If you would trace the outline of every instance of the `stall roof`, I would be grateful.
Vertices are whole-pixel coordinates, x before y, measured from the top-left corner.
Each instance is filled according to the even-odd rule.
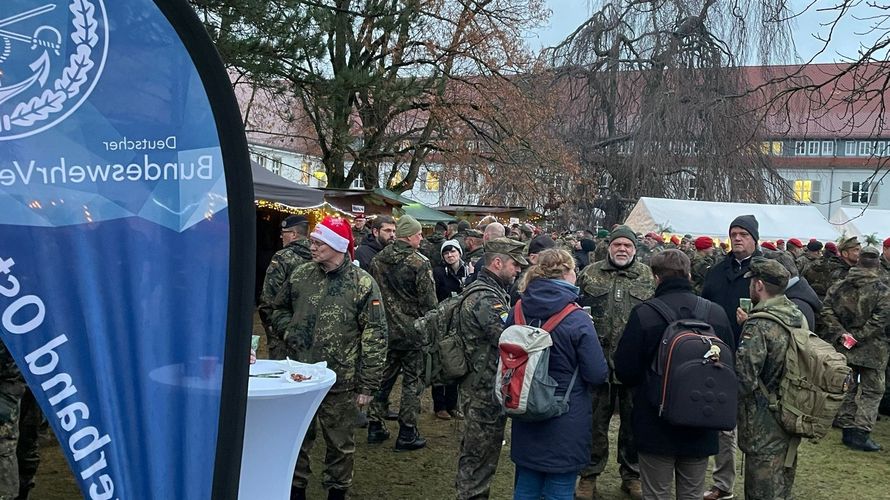
[[[841,231],[850,236],[865,236],[876,234],[879,239],[890,237],[890,210],[870,208],[865,209],[850,207],[841,207],[832,217],[832,223]]]
[[[840,232],[827,221],[814,205],[778,205],[662,199],[643,197],[636,204],[625,223],[634,230],[642,233],[661,230],[681,234],[702,235],[723,238],[727,238],[729,225],[736,216],[748,214],[753,214],[759,222],[760,240],[787,239],[791,237],[806,238],[816,238],[823,241],[836,239]]]
[[[311,208],[318,207],[324,204],[324,193],[320,190],[301,185],[288,180],[262,167],[256,161],[251,161],[251,165],[255,199],[276,202],[296,208]]]
[[[401,211],[411,216],[422,224],[433,224],[440,221],[447,222],[455,220],[451,215],[445,213],[426,206],[416,201],[384,188],[377,188],[373,191],[379,195],[397,199],[403,203]]]

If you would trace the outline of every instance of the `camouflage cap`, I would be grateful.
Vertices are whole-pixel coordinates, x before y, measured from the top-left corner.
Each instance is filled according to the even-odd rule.
[[[767,259],[763,257],[754,257],[751,262],[749,269],[744,276],[746,278],[757,278],[761,280],[778,286],[782,288],[787,286],[790,276],[789,272],[782,264],[775,260]]]
[[[838,251],[840,252],[851,249],[862,245],[859,241],[857,237],[853,236],[854,237],[847,238],[840,242],[837,247]]]
[[[465,236],[468,237],[479,238],[483,238],[483,234],[481,231],[474,229],[469,229],[465,232]]]
[[[881,253],[879,249],[873,246],[867,246],[861,249],[860,257],[871,258],[876,259],[880,258]]]
[[[500,237],[488,241],[484,243],[483,249],[485,253],[495,253],[507,255],[509,256],[520,265],[524,266],[528,265],[528,263],[523,255],[524,244],[504,237]]]

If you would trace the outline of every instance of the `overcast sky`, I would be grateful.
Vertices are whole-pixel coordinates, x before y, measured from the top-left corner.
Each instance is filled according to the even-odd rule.
[[[873,8],[861,4],[848,14],[836,29],[827,50],[816,58],[815,62],[829,62],[841,60],[841,56],[855,56],[861,44],[871,44],[877,36],[866,32],[871,23],[867,18],[876,12]],[[536,48],[555,45],[571,33],[588,15],[588,0],[545,0],[552,12],[549,25],[536,34],[530,34],[529,45]],[[794,32],[794,40],[800,60],[786,62],[791,63],[808,61],[823,44],[814,38],[814,34],[828,35],[828,27],[822,26],[832,19],[833,12],[819,12],[816,6],[835,3],[816,0],[815,5],[807,8],[813,0],[792,0],[791,4],[800,12]],[[589,0],[596,5],[602,4],[601,0]]]

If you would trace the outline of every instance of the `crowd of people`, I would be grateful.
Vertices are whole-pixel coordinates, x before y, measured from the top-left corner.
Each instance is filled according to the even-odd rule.
[[[885,392],[890,326],[890,237],[878,249],[851,237],[824,244],[815,240],[760,241],[757,218],[743,214],[728,224],[726,244],[707,236],[664,239],[658,233],[638,234],[625,225],[595,232],[544,232],[525,224],[508,227],[489,217],[472,226],[468,222],[440,223],[424,238],[422,226],[410,216],[361,218],[352,227],[343,219],[326,218],[310,232],[307,219],[291,215],[282,224],[283,247],[268,268],[259,309],[273,358],[289,357],[305,362],[327,361],[338,381],[323,402],[302,447],[293,482],[292,499],[306,498],[308,454],[319,430],[326,444],[322,481],[331,499],[344,498],[352,484],[355,434],[367,412],[367,443],[382,444],[392,438],[388,422],[397,422],[396,451],[412,451],[427,445],[418,427],[421,397],[429,382],[424,375],[428,333],[415,329],[415,321],[451,297],[461,296],[457,317],[469,370],[456,382],[431,387],[436,418],[463,420],[463,433],[454,474],[457,499],[488,498],[504,440],[507,418],[494,390],[499,357],[498,338],[518,317],[541,325],[571,302],[586,307],[572,312],[552,331],[549,370],[559,393],[570,401],[567,413],[539,422],[513,420],[510,456],[515,465],[514,499],[593,499],[609,456],[608,426],[617,409],[619,425],[616,451],[622,490],[633,498],[733,499],[737,445],[744,454],[744,487],[746,499],[791,499],[800,440],[779,423],[774,405],[785,368],[790,330],[812,330],[846,357],[853,374],[833,426],[841,428],[845,446],[865,452],[881,449],[870,436]],[[737,428],[720,430],[675,425],[664,419],[650,396],[662,381],[651,372],[665,331],[674,318],[703,320],[721,344],[732,350],[737,381]],[[402,380],[398,412],[390,411],[390,394],[399,375]],[[710,458],[714,457],[711,486],[705,482]]]

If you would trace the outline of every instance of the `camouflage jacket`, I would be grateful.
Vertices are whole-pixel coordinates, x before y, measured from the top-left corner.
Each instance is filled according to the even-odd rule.
[[[890,325],[890,286],[881,275],[881,270],[854,267],[849,272],[846,278],[830,288],[826,296],[821,314],[826,331],[819,332],[824,339],[835,346],[837,350],[846,356],[849,364],[882,370],[887,362],[889,352],[886,334]],[[849,332],[858,342],[852,349],[845,348],[839,340],[843,332]]]
[[[311,262],[300,265],[290,275],[273,301],[272,322],[274,328],[284,332],[289,356],[301,362],[310,363],[324,361],[337,374],[337,380],[330,392],[353,391],[371,396],[378,390],[382,379],[387,350],[387,325],[382,298],[377,284],[371,276],[345,258],[339,267],[327,273],[320,264]]]
[[[444,235],[439,233],[432,233],[429,237],[422,240],[419,251],[430,260],[431,266],[434,268],[443,264],[441,253],[441,247],[445,239]]]
[[[423,343],[422,335],[413,328],[413,322],[438,305],[430,260],[419,253],[406,242],[398,239],[394,243],[384,248],[372,259],[369,271],[379,285],[385,306],[389,337],[389,348],[404,350],[420,349]]]
[[[691,275],[694,292],[699,296],[701,293],[705,278],[709,270],[714,264],[716,262],[716,258],[712,255],[707,255],[696,253],[691,262]]]
[[[258,312],[261,320],[268,333],[271,329],[271,323],[272,303],[281,287],[293,270],[298,266],[311,260],[311,255],[308,239],[300,239],[292,242],[274,254],[267,269],[263,285]],[[283,336],[283,332],[274,332],[280,341]]]
[[[462,392],[484,405],[496,404],[492,385],[496,374],[498,359],[498,342],[505,325],[509,310],[509,299],[505,284],[488,269],[484,268],[479,271],[477,280],[464,291],[481,287],[485,287],[483,291],[477,291],[468,295],[462,304],[459,313],[459,330],[466,344],[470,372],[461,383]]]
[[[22,375],[16,363],[3,342],[0,342],[0,438],[5,439],[12,438],[13,426],[18,427],[17,418],[19,403],[26,386]]]
[[[880,259],[880,264],[886,278],[890,279],[890,262],[887,260],[882,256]]]
[[[648,299],[653,295],[655,287],[654,278],[649,267],[635,260],[626,269],[617,269],[608,258],[587,266],[578,276],[576,285],[581,289],[580,306],[591,306],[591,313],[601,345],[610,367],[613,368],[613,355],[630,314],[631,309],[636,305]]]
[[[770,394],[776,394],[785,371],[785,355],[792,339],[786,328],[772,319],[764,318],[753,318],[744,323],[736,356],[736,371],[739,387],[738,439],[740,448],[746,453],[763,454],[774,454],[785,453],[790,437],[781,426],[769,408],[768,396],[760,389],[760,381]],[[789,327],[798,328],[804,324],[804,317],[797,307],[783,294],[755,305],[751,312],[766,312],[776,317]]]
[[[476,264],[477,260],[481,258],[484,254],[484,250],[482,246],[480,246],[471,251],[464,254],[463,260],[468,263]]]
[[[805,253],[795,260],[795,262],[797,267],[800,275],[803,276],[809,267],[818,260],[818,257],[813,257]]]
[[[813,289],[820,298],[824,298],[827,291],[834,283],[832,280],[832,275],[836,267],[840,266],[840,258],[832,256],[824,256],[817,259],[810,264],[802,276],[807,279]]]

